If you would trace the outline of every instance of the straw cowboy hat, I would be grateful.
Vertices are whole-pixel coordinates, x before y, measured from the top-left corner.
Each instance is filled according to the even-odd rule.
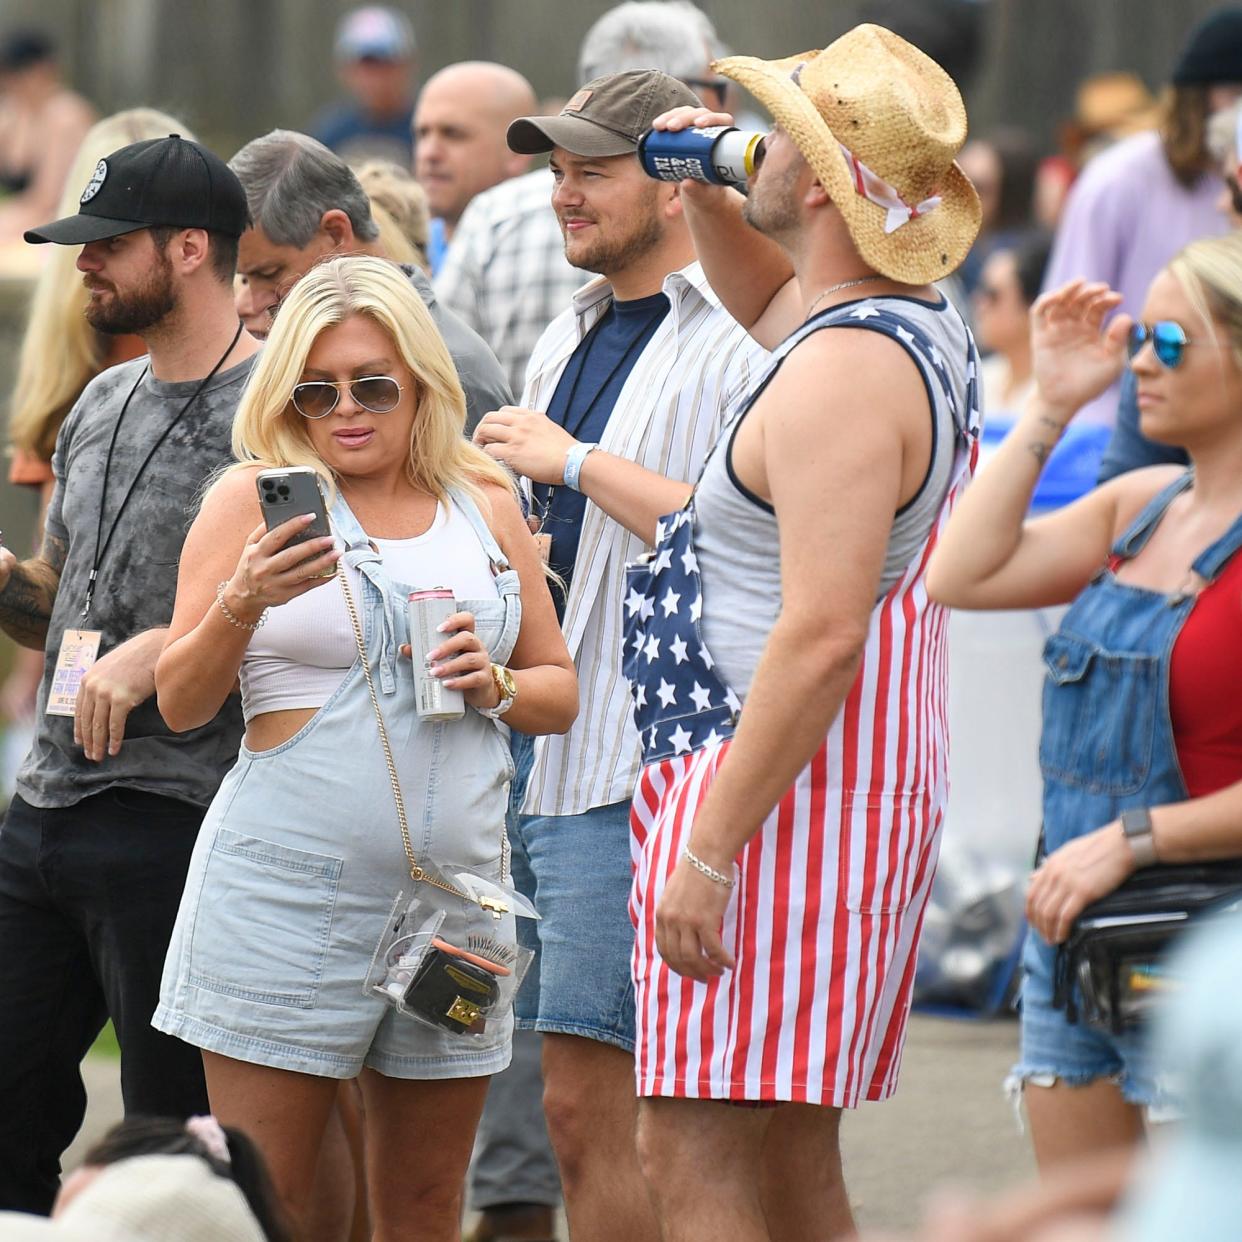
[[[968,132],[965,108],[955,83],[936,63],[906,41],[881,26],[860,24],[825,49],[771,62],[739,55],[714,62],[715,71],[736,81],[764,105],[797,146],[842,215],[859,254],[873,269],[894,280],[918,286],[951,274],[967,254],[980,228],[981,210],[975,189],[953,160]]]

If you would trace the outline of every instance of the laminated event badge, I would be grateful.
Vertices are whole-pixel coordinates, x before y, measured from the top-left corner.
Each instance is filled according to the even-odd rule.
[[[67,628],[63,634],[45,710],[48,715],[73,717],[82,680],[97,659],[102,638],[102,631]]]

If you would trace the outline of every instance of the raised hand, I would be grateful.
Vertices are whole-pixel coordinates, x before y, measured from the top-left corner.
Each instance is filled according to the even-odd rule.
[[[731,126],[734,122],[732,115],[725,112],[715,112],[705,106],[693,107],[686,104],[664,112],[653,119],[652,128],[659,130],[678,131],[688,128],[706,128],[716,126]]]
[[[1125,339],[1132,321],[1128,315],[1118,314],[1105,325],[1105,317],[1120,305],[1122,297],[1100,281],[1091,283],[1078,279],[1038,297],[1031,310],[1032,363],[1039,394],[1047,406],[1064,414],[1066,420],[1118,378],[1125,363]]]

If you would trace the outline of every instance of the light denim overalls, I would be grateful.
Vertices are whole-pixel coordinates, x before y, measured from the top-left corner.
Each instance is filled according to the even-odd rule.
[[[1043,843],[1047,853],[1118,818],[1123,810],[1187,800],[1188,795],[1179,765],[1169,708],[1169,669],[1172,649],[1197,596],[1190,593],[1167,594],[1118,582],[1111,568],[1102,569],[1074,602],[1043,650],[1046,668],[1040,758],[1043,781]],[[1024,952],[1021,1060],[1010,1079],[1011,1087],[1028,1078],[1059,1078],[1072,1085],[1117,1076],[1125,1098],[1133,1103],[1175,1108],[1166,1086],[1156,1083],[1145,1031],[1128,1031],[1116,1037],[1068,1020],[1064,1010],[1053,1008],[1055,949],[1030,930]],[[1190,470],[1157,494],[1113,546],[1113,558],[1127,560],[1140,553],[1175,498],[1193,484]],[[1193,562],[1193,571],[1206,583],[1212,583],[1242,545],[1242,516]]]
[[[360,659],[356,659],[332,697],[298,733],[275,749],[256,753],[244,746],[203,820],[166,961],[154,1026],[202,1048],[246,1061],[330,1077],[352,1078],[365,1064],[389,1076],[424,1079],[492,1074],[509,1063],[510,1025],[502,1025],[489,1043],[456,1038],[398,1014],[363,989],[368,967],[398,891],[412,889],[386,765]],[[467,707],[462,720],[428,724],[416,715],[412,664],[397,653],[408,638],[406,602],[409,591],[447,584],[390,581],[380,556],[340,496],[331,508],[332,529],[346,547],[344,562],[360,571],[361,593],[353,586],[371,667],[407,806],[413,850],[420,859],[471,866],[493,877],[507,874],[506,806],[512,769],[505,727]],[[499,599],[457,601],[476,618],[476,632],[496,663],[508,662],[521,622],[520,584],[472,499],[454,490],[449,498],[469,520],[493,571]],[[339,580],[320,588],[324,608],[346,608]]]

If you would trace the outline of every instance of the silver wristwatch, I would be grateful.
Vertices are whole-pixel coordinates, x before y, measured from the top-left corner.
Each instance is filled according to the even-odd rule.
[[[1121,813],[1120,820],[1123,831],[1134,858],[1136,868],[1140,869],[1153,865],[1158,861],[1155,847],[1151,815],[1149,808],[1130,808]]]

